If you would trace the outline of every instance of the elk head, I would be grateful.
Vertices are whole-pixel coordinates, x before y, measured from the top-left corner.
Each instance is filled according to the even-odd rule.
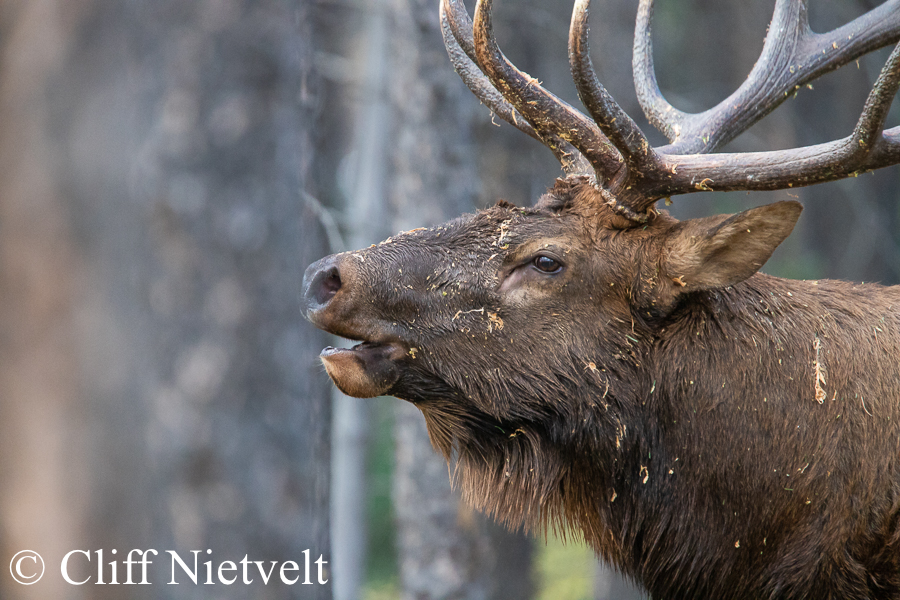
[[[455,435],[464,430],[454,419],[466,418],[467,424],[513,431],[524,422],[550,419],[559,406],[548,402],[563,389],[602,398],[628,396],[619,388],[640,383],[635,347],[662,325],[683,298],[697,291],[728,287],[754,274],[791,230],[801,210],[797,202],[781,202],[735,215],[681,222],[661,213],[637,227],[607,202],[589,177],[573,176],[562,180],[530,210],[504,203],[435,228],[402,233],[370,248],[326,257],[308,268],[305,279],[306,315],[315,324],[339,336],[363,342],[351,349],[327,348],[321,355],[328,373],[343,393],[360,398],[391,394],[417,403],[429,419],[433,438],[448,455]]]
[[[547,346],[565,354],[573,336],[587,335],[593,340],[623,337],[603,333],[604,323],[661,323],[686,293],[730,286],[751,276],[792,229],[800,210],[798,203],[781,203],[733,216],[680,223],[653,208],[657,200],[671,195],[716,190],[774,190],[834,180],[900,162],[900,127],[884,131],[884,122],[900,81],[900,48],[891,54],[850,137],[815,146],[760,153],[710,154],[774,109],[799,86],[900,37],[900,0],[891,0],[835,31],[817,35],[808,30],[806,1],[778,0],[760,60],[742,86],[718,105],[700,114],[683,113],[666,102],[655,81],[650,31],[653,0],[639,2],[633,60],[637,95],[648,119],[668,137],[671,144],[656,149],[598,81],[588,53],[588,0],[576,0],[569,38],[571,71],[590,119],[511,65],[499,49],[492,33],[491,0],[479,0],[473,25],[459,0],[441,0],[440,13],[446,46],[455,68],[473,92],[500,117],[551,148],[568,175],[530,210],[504,203],[437,228],[405,233],[370,249],[328,257],[308,268],[304,285],[308,317],[319,326],[338,335],[363,342],[353,350],[328,348],[321,356],[331,378],[347,394],[364,398],[388,393],[414,399],[420,395],[478,395],[484,411],[496,418],[523,406],[524,390],[511,383],[522,377],[542,378],[540,365],[519,364],[527,351],[546,358]],[[441,364],[454,364],[455,373],[444,373]],[[559,356],[548,370],[568,362]]]
[[[753,287],[757,271],[792,230],[801,210],[797,202],[780,202],[736,214],[680,222],[654,207],[657,200],[673,195],[715,190],[775,190],[833,180],[900,162],[900,127],[884,130],[885,119],[900,82],[900,47],[894,49],[871,92],[855,129],[847,138],[808,147],[757,153],[712,153],[774,109],[798,87],[870,51],[900,39],[900,0],[891,0],[830,33],[813,34],[807,25],[806,0],[778,0],[761,56],[745,83],[722,103],[700,114],[687,114],[669,105],[655,83],[650,36],[652,0],[640,0],[633,61],[637,95],[648,119],[668,137],[670,144],[655,148],[597,80],[588,53],[588,0],[576,0],[569,40],[571,71],[588,116],[568,105],[512,65],[499,50],[492,33],[490,0],[479,0],[472,23],[459,0],[441,0],[444,40],[455,68],[473,92],[501,118],[552,149],[567,174],[530,209],[504,203],[434,228],[405,232],[369,248],[327,257],[309,267],[303,280],[307,318],[325,330],[361,343],[350,349],[326,348],[321,356],[329,375],[343,392],[360,398],[388,394],[414,402],[424,413],[433,444],[449,458],[455,454],[467,499],[512,524],[575,523],[599,552],[636,573],[624,548],[627,526],[617,528],[598,505],[616,500],[611,476],[648,447],[625,440],[638,427],[651,447],[661,436],[647,401],[657,391],[661,352],[678,353],[667,345],[667,332]],[[797,363],[784,379],[800,378],[809,365]]]

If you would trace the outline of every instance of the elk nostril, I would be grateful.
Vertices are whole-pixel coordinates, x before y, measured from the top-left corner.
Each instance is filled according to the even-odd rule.
[[[315,302],[321,305],[328,303],[340,289],[342,284],[338,268],[335,266],[331,266],[316,273],[310,287]]]

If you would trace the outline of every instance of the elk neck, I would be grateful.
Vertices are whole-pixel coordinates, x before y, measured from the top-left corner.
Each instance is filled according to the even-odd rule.
[[[455,478],[468,502],[508,524],[534,530],[556,529],[578,533],[603,557],[648,584],[659,565],[690,554],[690,546],[705,543],[704,530],[682,531],[686,523],[702,523],[725,530],[735,542],[777,548],[781,529],[764,506],[748,506],[744,500],[761,487],[776,495],[792,494],[793,515],[807,515],[829,492],[815,487],[811,475],[818,471],[835,471],[845,458],[830,436],[839,436],[843,428],[867,427],[873,446],[889,428],[877,425],[900,417],[895,391],[876,389],[872,381],[884,380],[867,372],[878,353],[900,354],[900,289],[829,281],[790,281],[759,274],[726,289],[695,293],[662,324],[631,323],[626,345],[599,344],[613,358],[604,365],[589,363],[599,349],[573,348],[570,368],[557,370],[556,387],[542,387],[548,409],[539,419],[510,424],[454,401],[420,403],[435,447],[455,462]],[[688,570],[673,570],[687,590],[698,584]],[[884,470],[897,469],[896,462],[884,457]],[[810,426],[816,421],[835,424],[829,428]],[[820,389],[826,396],[821,404],[816,397]],[[867,485],[863,482],[845,481],[845,485]],[[852,480],[852,472],[835,473]],[[699,519],[678,518],[688,512]]]

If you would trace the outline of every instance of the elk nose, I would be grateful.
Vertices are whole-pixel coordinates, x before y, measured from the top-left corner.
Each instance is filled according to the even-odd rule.
[[[342,283],[340,272],[338,265],[339,261],[336,256],[329,256],[314,263],[307,268],[303,281],[303,298],[307,315],[325,307],[337,293],[341,289]]]

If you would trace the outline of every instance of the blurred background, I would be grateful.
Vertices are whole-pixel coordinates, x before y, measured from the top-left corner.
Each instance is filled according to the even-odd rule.
[[[297,300],[304,267],[327,253],[368,245],[397,231],[436,223],[502,199],[529,205],[562,173],[550,151],[494,118],[457,79],[442,47],[436,0],[1,0],[0,5],[0,545],[0,599],[104,598],[571,599],[640,598],[635,590],[599,564],[577,538],[509,533],[461,504],[449,485],[448,467],[430,449],[419,412],[396,399],[356,400],[336,395],[316,356],[331,340],[303,320]],[[797,228],[764,270],[788,277],[900,282],[900,171],[897,167],[831,184],[768,194],[707,194],[676,198],[670,210],[680,218],[740,210],[791,196],[807,206]],[[675,106],[692,112],[714,105],[742,82],[758,55],[775,0],[658,0],[654,28],[659,84]],[[882,50],[814,83],[727,147],[734,151],[775,149],[826,141],[848,135],[889,50]],[[577,103],[568,72],[566,43],[571,1],[504,0],[495,7],[499,41],[511,60],[570,102]],[[323,556],[328,584],[304,585],[167,585],[165,549],[213,560],[296,561]],[[591,54],[602,81],[657,144],[664,140],[644,122],[631,85],[630,53],[636,0],[594,0]],[[72,549],[125,553],[134,548],[159,550],[153,586],[67,585],[60,576],[59,561]],[[875,0],[811,0],[813,30],[830,30],[880,3]],[[21,586],[12,579],[5,562],[23,548],[41,552],[48,570],[37,585]],[[81,562],[77,579],[94,576],[98,556]],[[900,123],[895,105],[888,126]]]

